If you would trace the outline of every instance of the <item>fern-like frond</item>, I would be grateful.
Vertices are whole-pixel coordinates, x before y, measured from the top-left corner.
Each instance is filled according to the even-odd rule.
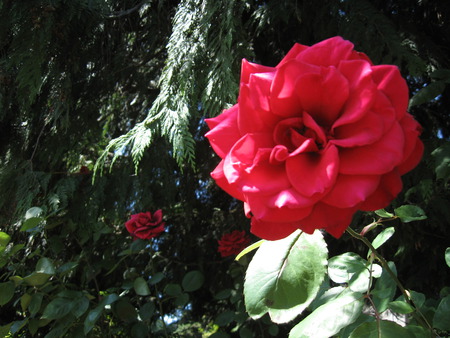
[[[209,0],[182,0],[178,6],[173,19],[173,29],[168,41],[166,62],[159,81],[160,92],[149,109],[146,118],[130,130],[127,134],[113,140],[108,145],[98,163],[97,168],[103,166],[110,151],[116,151],[112,156],[112,163],[117,157],[117,149],[129,145],[131,155],[136,168],[145,152],[157,135],[167,138],[172,146],[172,154],[181,168],[185,163],[194,168],[195,150],[195,141],[190,130],[190,125],[193,117],[198,117],[200,110],[206,111],[211,115],[217,115],[227,102],[236,100],[238,86],[237,75],[239,55],[235,46],[239,45],[236,35],[238,18],[243,9],[232,0],[220,2]]]

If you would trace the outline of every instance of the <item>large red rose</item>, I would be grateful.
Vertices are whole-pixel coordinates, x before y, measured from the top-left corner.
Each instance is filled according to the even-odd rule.
[[[153,215],[149,212],[135,214],[131,215],[131,218],[125,224],[126,228],[131,235],[135,238],[150,239],[159,235],[165,230],[164,226],[165,224],[162,220],[162,210],[158,210],[153,213]]]
[[[353,214],[358,210],[371,211],[386,207],[402,189],[401,176],[415,167],[420,160],[424,147],[419,138],[420,126],[407,111],[408,101],[408,88],[397,67],[390,65],[374,66],[366,55],[355,51],[353,44],[337,36],[311,46],[296,44],[276,67],[268,67],[243,61],[238,103],[217,117],[205,120],[211,129],[206,135],[214,150],[223,159],[212,174],[218,185],[234,197],[244,201],[247,215],[252,218],[251,231],[257,236],[271,240],[283,238],[298,228],[308,233],[321,228],[339,238],[351,221]]]
[[[238,254],[250,244],[250,240],[249,236],[244,231],[240,231],[236,230],[231,233],[224,234],[218,242],[219,245],[218,250],[222,257],[225,257]]]

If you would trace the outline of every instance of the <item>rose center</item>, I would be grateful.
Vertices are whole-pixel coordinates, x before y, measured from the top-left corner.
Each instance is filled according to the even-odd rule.
[[[300,152],[318,152],[326,146],[327,140],[326,134],[323,128],[317,124],[314,120],[308,113],[304,112],[301,117],[289,118],[280,121],[275,127],[273,136],[276,144],[286,147],[289,153]]]

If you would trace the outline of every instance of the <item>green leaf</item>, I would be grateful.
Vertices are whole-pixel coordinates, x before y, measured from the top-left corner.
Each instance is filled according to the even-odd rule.
[[[182,285],[183,289],[187,292],[190,292],[198,290],[203,285],[204,281],[204,277],[203,273],[197,270],[195,270],[187,273],[184,277],[182,281]]]
[[[373,241],[372,244],[375,249],[377,249],[382,245],[389,239],[392,237],[395,232],[395,228],[393,227],[388,227],[379,233]],[[367,256],[368,257],[371,255],[372,251],[369,249]]]
[[[17,286],[22,284],[23,282],[23,278],[19,276],[11,276],[9,279],[14,282],[15,286],[17,287]]]
[[[423,220],[427,218],[424,211],[419,207],[414,205],[403,205],[393,210],[398,217],[399,217],[402,222],[406,223],[414,221]]]
[[[40,320],[36,318],[31,318],[28,323],[28,329],[32,336],[34,336],[39,328],[39,324]],[[1,338],[1,334],[0,336]]]
[[[165,293],[170,296],[176,297],[182,293],[182,290],[179,284],[170,283],[169,285],[168,283],[164,289],[164,291]]]
[[[253,338],[254,336],[253,331],[247,327],[244,326],[240,328],[239,333],[239,337],[242,338]]]
[[[137,318],[137,312],[135,308],[128,300],[122,299],[121,299],[114,304],[114,311],[118,318],[125,322],[132,322],[136,320]]]
[[[447,81],[448,84],[450,80],[450,69],[446,69],[442,68],[443,69],[438,69],[434,71],[430,74],[430,77],[435,80],[442,80]]]
[[[230,310],[228,310],[219,314],[214,321],[216,325],[221,326],[225,326],[231,323],[235,318],[235,312]]]
[[[174,302],[177,307],[183,307],[188,303],[189,299],[189,294],[185,293],[181,293],[181,294],[177,296]]]
[[[26,311],[26,310],[28,307],[32,297],[30,294],[26,293],[25,293],[21,296],[20,301],[22,311]]]
[[[255,250],[261,246],[265,241],[266,240],[261,240],[257,242],[250,245],[243,250],[236,256],[235,260],[238,261],[245,255],[254,250]]]
[[[440,302],[436,311],[434,315],[433,322],[433,327],[434,327],[441,330],[450,331],[450,296],[445,296]]]
[[[77,262],[68,262],[62,265],[57,268],[57,273],[59,274],[63,274],[67,273],[72,270],[79,265],[78,264]]]
[[[362,293],[349,292],[351,293],[346,293],[330,301],[319,307],[293,328],[290,332],[289,337],[296,338],[308,338],[312,337],[317,338],[324,338],[333,336],[343,328],[354,322],[360,316],[364,302]]]
[[[40,217],[31,217],[23,222],[21,227],[20,230],[21,231],[27,231],[34,228],[40,224],[44,219]]]
[[[33,273],[23,278],[23,282],[29,285],[34,286],[39,286],[45,284],[51,276],[50,274],[43,273],[37,272],[33,272]]]
[[[409,337],[414,338],[435,338],[435,335],[429,330],[424,327],[415,325],[409,325],[405,326],[406,331],[407,330],[410,335]]]
[[[414,303],[415,306],[420,309],[425,303],[426,299],[426,296],[422,293],[417,292],[412,290],[408,290],[410,297]],[[405,299],[403,295],[401,295],[395,300],[401,301],[405,301]]]
[[[380,209],[375,211],[375,214],[383,218],[390,218],[394,217],[394,214],[390,213],[383,209]]]
[[[73,299],[74,307],[72,313],[76,318],[77,318],[81,317],[87,310],[89,307],[89,302],[88,298],[84,295],[83,295],[78,298],[74,300]]]
[[[341,330],[337,336],[340,338],[348,338],[353,331],[362,324],[368,322],[373,322],[375,321],[375,317],[370,315],[367,315],[363,313],[361,313],[359,317],[351,324],[350,324],[343,328]]]
[[[164,278],[164,274],[162,272],[158,272],[156,273],[150,277],[149,282],[149,284],[154,285],[158,283]]]
[[[389,303],[392,301],[396,291],[397,286],[395,282],[391,277],[387,271],[384,268],[380,277],[376,282],[374,287],[371,293],[373,297],[372,298],[376,308],[377,308],[378,312],[384,312],[387,308]],[[396,273],[395,263],[391,262],[388,262],[388,265],[393,272]]]
[[[328,275],[330,279],[334,282],[339,284],[346,283],[350,281],[354,274],[359,274],[367,269],[366,265],[369,263],[357,254],[352,252],[346,252],[344,254],[330,258],[328,264]]]
[[[136,338],[145,338],[149,336],[148,333],[149,329],[148,326],[141,322],[138,322],[134,324],[131,329],[131,337]]]
[[[379,329],[377,322],[372,322],[364,323],[357,328],[351,333],[350,338],[378,338],[382,337],[391,338],[389,337],[396,338],[412,338],[408,330],[397,324],[391,321],[381,320],[379,323]]]
[[[27,324],[28,320],[28,318],[22,320],[21,321],[17,321],[13,322],[11,326],[10,331],[13,335],[18,332]]]
[[[219,300],[221,300],[229,298],[231,295],[232,290],[230,289],[225,289],[220,291],[214,295],[214,299]]]
[[[103,310],[103,307],[97,306],[97,307],[90,311],[85,319],[84,324],[84,333],[85,335],[90,332],[95,325],[95,324],[100,317]]]
[[[84,323],[84,332],[85,336],[88,332],[90,332],[101,315],[105,306],[113,303],[119,299],[119,296],[116,294],[111,294],[104,297],[97,307],[90,311],[86,317]]]
[[[435,160],[435,169],[436,179],[442,179],[447,180],[450,176],[450,143],[447,142],[442,145],[434,150],[431,154]]]
[[[279,329],[277,325],[270,325],[268,329],[269,336],[270,335],[275,337],[278,336],[279,330]]]
[[[9,302],[12,298],[14,294],[15,289],[15,285],[14,282],[10,281],[8,282],[0,283],[0,306],[2,306]]]
[[[140,318],[145,321],[148,320],[150,320],[151,317],[154,313],[155,309],[155,305],[153,302],[149,302],[140,307],[139,314]]]
[[[36,265],[36,267],[35,271],[39,273],[43,273],[51,275],[54,275],[55,273],[55,269],[52,262],[47,258],[43,257],[41,258],[40,258]]]
[[[268,312],[272,320],[277,323],[284,323],[293,319],[298,315],[310,304],[317,294],[326,272],[327,256],[326,244],[321,233],[317,231],[311,235],[305,234],[298,230],[286,238],[278,241],[267,241],[262,244],[254,256],[247,269],[244,287],[245,304],[248,313],[254,318],[259,318]]]
[[[1,326],[0,327],[0,337],[7,337],[10,331],[10,329],[13,323],[11,323]]]
[[[133,285],[134,289],[137,295],[142,296],[146,296],[150,294],[150,290],[147,283],[144,279],[143,277],[138,277],[134,280]]]
[[[393,227],[389,227],[385,229],[379,234],[377,236],[373,241],[372,244],[375,249],[377,249],[389,239],[395,232],[395,228]]]
[[[30,313],[31,316],[34,316],[40,310],[44,294],[42,293],[37,293],[33,294],[29,304],[28,309]]]
[[[330,288],[329,283],[327,283],[327,290],[317,296],[314,300],[309,306],[309,310],[313,311],[319,307],[319,306],[323,305],[331,300],[336,298],[345,293],[349,292],[348,288],[343,286],[339,286]]]
[[[45,308],[43,312],[42,319],[51,319],[49,320],[58,319],[63,317],[66,315],[71,312],[74,307],[74,303],[72,303],[69,299],[65,298],[62,298],[58,297],[51,301]]]
[[[25,218],[27,220],[31,218],[39,217],[42,214],[43,210],[41,208],[37,207],[32,207],[26,211]]]
[[[434,99],[444,91],[445,87],[445,82],[441,81],[435,81],[437,82],[432,82],[428,84],[428,85],[417,92],[410,100],[409,104],[409,108],[418,105],[432,101]]]
[[[393,311],[400,314],[408,314],[414,312],[415,309],[409,304],[403,301],[393,301],[388,304],[388,308],[389,308]]]
[[[25,245],[23,244],[17,244],[16,246],[15,244],[9,253],[12,257],[14,255],[25,247]]]
[[[6,233],[4,232],[0,232],[0,253],[4,251],[6,248],[6,247],[10,241],[11,237]]]
[[[354,274],[348,283],[348,286],[351,291],[358,292],[365,292],[369,290],[372,286],[371,274],[368,268],[365,269]],[[372,273],[372,277],[375,277],[374,273]],[[373,265],[374,268],[378,265]]]
[[[446,249],[445,254],[445,260],[448,267],[450,267],[450,247]]]

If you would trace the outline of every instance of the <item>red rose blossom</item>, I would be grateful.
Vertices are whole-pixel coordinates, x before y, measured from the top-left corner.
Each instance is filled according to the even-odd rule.
[[[158,210],[153,213],[153,215],[149,212],[135,214],[131,215],[131,219],[125,223],[126,228],[131,235],[135,238],[150,239],[159,235],[165,230],[164,226],[165,224],[162,220],[162,210]]]
[[[311,46],[296,44],[276,67],[266,67],[243,60],[238,103],[217,117],[205,120],[211,129],[206,135],[214,150],[223,159],[211,174],[219,186],[235,198],[244,201],[247,216],[251,217],[251,231],[257,236],[271,240],[284,238],[298,228],[308,233],[323,228],[335,237],[339,237],[348,226],[356,210],[371,211],[386,207],[402,189],[401,176],[415,167],[421,159],[423,145],[419,138],[421,127],[408,112],[408,88],[397,67],[390,65],[374,66],[366,55],[355,51],[353,44],[338,36]]]
[[[79,169],[79,174],[84,175],[90,174],[90,171],[88,167],[86,166],[81,166],[80,171]]]
[[[250,244],[250,240],[249,236],[244,231],[240,231],[236,230],[231,233],[224,234],[220,240],[217,241],[219,245],[218,250],[222,257],[225,257],[238,254],[246,247]]]

